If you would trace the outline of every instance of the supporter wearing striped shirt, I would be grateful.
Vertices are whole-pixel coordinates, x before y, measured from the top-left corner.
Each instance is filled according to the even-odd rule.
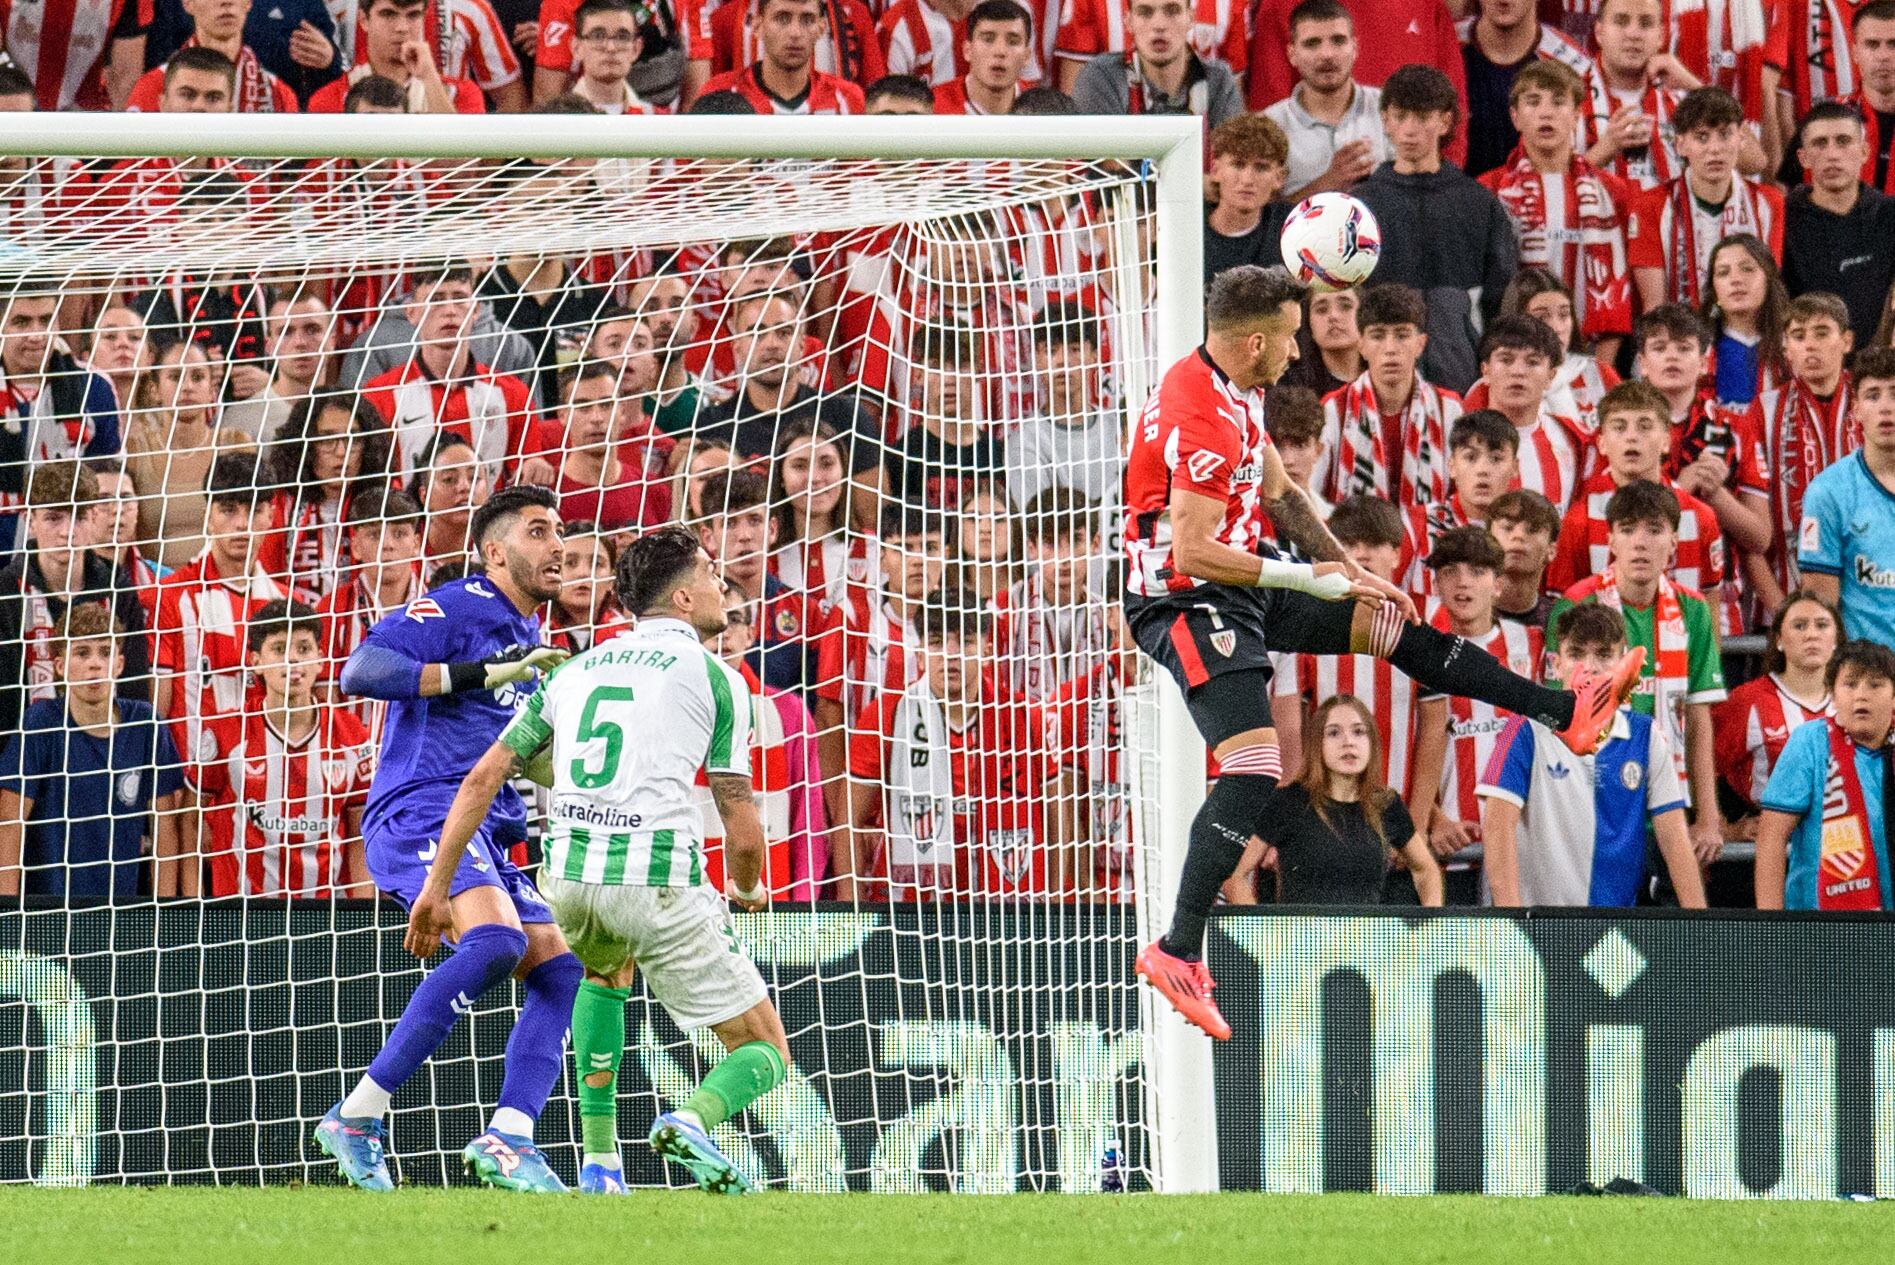
[[[1004,115],[1010,113],[1020,93],[1032,87],[1038,75],[1033,53],[1031,15],[1017,0],[983,0],[969,13],[954,65],[961,73],[947,81],[934,83],[934,114]]]
[[[1383,736],[1383,783],[1409,801],[1416,714],[1421,691],[1417,683],[1384,659],[1370,654],[1278,656],[1272,710],[1285,760],[1283,781],[1293,780],[1300,770],[1306,705],[1344,693],[1360,699],[1374,715],[1378,732]],[[1401,560],[1404,535],[1400,514],[1390,501],[1370,496],[1353,496],[1336,505],[1327,521],[1328,529],[1351,560],[1380,579],[1394,581]]]
[[[1444,858],[1480,840],[1480,808],[1475,789],[1512,712],[1468,698],[1436,694],[1423,697],[1417,713],[1414,790],[1411,806],[1417,831],[1426,836],[1435,854]],[[1518,675],[1538,680],[1543,654],[1541,630],[1495,617],[1495,603],[1505,551],[1484,527],[1472,525],[1453,528],[1438,537],[1426,559],[1440,601],[1430,620],[1438,628],[1473,642]]]
[[[151,0],[0,0],[0,44],[36,85],[39,108],[47,111],[120,109],[144,69],[146,36],[154,16]]]
[[[1434,572],[1425,561],[1436,541],[1445,532],[1465,526],[1482,526],[1488,521],[1493,503],[1518,482],[1519,433],[1504,415],[1492,409],[1478,409],[1456,418],[1447,435],[1447,467],[1451,490],[1447,498],[1431,501],[1397,499],[1404,516],[1404,585],[1412,592],[1423,596],[1434,592]]]
[[[181,0],[181,7],[192,19],[193,33],[183,46],[212,48],[231,60],[237,69],[233,108],[238,113],[298,113],[300,108],[295,92],[281,79],[263,67],[257,53],[245,42],[245,25],[251,9],[250,0]],[[166,70],[155,66],[136,81],[125,108],[134,112],[155,112],[163,92]]]
[[[1615,386],[1600,403],[1597,448],[1607,468],[1586,482],[1563,520],[1558,546],[1548,577],[1551,586],[1563,590],[1604,571],[1610,562],[1605,507],[1620,488],[1644,480],[1672,489],[1681,510],[1677,546],[1666,572],[1677,585],[1698,591],[1715,612],[1721,606],[1721,585],[1726,571],[1722,538],[1714,512],[1694,495],[1672,485],[1664,473],[1665,458],[1671,447],[1670,408],[1662,395],[1646,382],[1632,381]]]
[[[1677,495],[1660,485],[1642,480],[1618,489],[1605,506],[1610,564],[1604,571],[1571,587],[1553,609],[1552,622],[1571,605],[1599,603],[1619,611],[1630,643],[1646,650],[1641,679],[1629,706],[1654,718],[1674,759],[1686,803],[1697,811],[1689,836],[1701,862],[1714,862],[1724,843],[1716,798],[1716,772],[1710,706],[1726,698],[1715,613],[1699,594],[1672,581],[1666,569],[1676,547],[1681,512]]]
[[[371,76],[386,78],[403,90],[409,113],[446,113],[485,114],[487,105],[477,84],[449,73],[438,51],[423,37],[430,21],[428,0],[362,0],[352,68],[345,75],[313,93],[306,106],[309,113],[342,113],[352,87]],[[514,67],[516,85],[519,71]]]
[[[1596,755],[1576,756],[1539,723],[1517,716],[1508,722],[1480,784],[1485,884],[1494,905],[1631,907],[1646,888],[1648,876],[1647,828],[1656,833],[1659,851],[1681,906],[1704,908],[1703,884],[1684,823],[1684,798],[1664,730],[1644,714],[1622,707],[1605,744]],[[1615,611],[1591,605],[1568,608],[1550,625],[1558,642],[1551,674],[1569,681],[1580,669],[1614,663],[1625,648],[1624,624]]]
[[[1746,820],[1735,823],[1734,837],[1753,837],[1757,825],[1754,812],[1761,802],[1773,770],[1791,733],[1805,722],[1825,716],[1831,708],[1825,672],[1841,641],[1841,617],[1829,601],[1806,590],[1790,595],[1776,613],[1769,632],[1764,674],[1740,685],[1712,710],[1715,755],[1721,782],[1746,808]]]
[[[321,680],[326,695],[333,695],[342,666],[373,627],[389,613],[423,594],[420,578],[423,512],[413,495],[399,489],[383,487],[357,493],[347,505],[345,527],[350,575],[315,608],[322,625],[320,636],[322,668]],[[385,703],[359,697],[349,701],[358,718],[378,735]]]
[[[277,600],[259,609],[247,628],[248,658],[261,687],[256,706],[210,721],[205,751],[190,773],[204,804],[208,837],[198,845],[209,855],[210,896],[294,897],[366,896],[372,893],[360,832],[360,821],[374,765],[374,750],[368,731],[345,706],[322,702],[315,690],[322,671],[318,616],[300,602]]]
[[[1592,440],[1579,419],[1554,413],[1547,400],[1554,373],[1564,357],[1556,335],[1545,323],[1528,316],[1500,316],[1489,324],[1480,342],[1479,357],[1482,379],[1465,399],[1466,408],[1491,407],[1506,415],[1519,432],[1520,484],[1547,497],[1563,513],[1587,475]]]
[[[731,90],[746,98],[758,114],[834,115],[861,114],[866,109],[860,86],[815,68],[816,46],[827,26],[822,0],[761,0],[756,17],[760,57],[754,63],[713,76],[704,84],[701,96]]]

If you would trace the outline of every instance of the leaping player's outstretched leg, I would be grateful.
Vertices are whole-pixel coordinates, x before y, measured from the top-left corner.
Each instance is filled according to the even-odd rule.
[[[1635,687],[1644,654],[1635,650],[1606,673],[1588,674],[1561,691],[1516,676],[1476,645],[1418,622],[1410,598],[1348,562],[1302,492],[1289,479],[1265,429],[1263,391],[1295,357],[1301,290],[1281,268],[1238,267],[1219,274],[1207,297],[1207,342],[1168,371],[1136,428],[1126,470],[1126,615],[1138,646],[1174,676],[1198,729],[1220,761],[1220,776],[1194,819],[1169,933],[1140,952],[1136,969],[1188,1020],[1221,1040],[1231,1033],[1212,996],[1214,983],[1200,953],[1209,912],[1276,794],[1282,765],[1269,709],[1270,652],[1374,653],[1433,691],[1473,698],[1543,721],[1576,752],[1590,753],[1606,738],[1613,714]],[[1280,560],[1268,541],[1271,522],[1277,537],[1324,561],[1311,565]]]

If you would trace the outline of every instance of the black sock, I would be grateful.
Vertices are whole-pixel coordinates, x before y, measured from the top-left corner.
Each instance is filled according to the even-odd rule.
[[[1424,624],[1406,624],[1389,658],[1392,665],[1425,687],[1451,695],[1476,699],[1538,721],[1557,731],[1572,723],[1575,699],[1569,691],[1543,686],[1516,674],[1472,642]]]
[[[1207,921],[1222,886],[1236,868],[1278,785],[1274,777],[1224,774],[1218,780],[1192,822],[1189,849],[1181,873],[1172,924],[1161,944],[1167,953],[1193,960],[1201,953]]]

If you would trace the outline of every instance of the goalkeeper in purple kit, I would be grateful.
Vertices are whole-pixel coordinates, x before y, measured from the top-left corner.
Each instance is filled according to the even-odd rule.
[[[409,905],[423,887],[448,811],[463,780],[531,694],[538,676],[565,659],[564,652],[540,645],[537,607],[554,597],[562,580],[560,523],[553,494],[540,487],[515,487],[496,493],[472,518],[468,538],[486,573],[447,583],[380,621],[352,654],[340,677],[344,692],[389,702],[380,753],[363,823],[368,865],[378,889]],[[490,988],[511,976],[524,982],[525,999],[506,1050],[499,1104],[486,1130],[462,1152],[468,1172],[489,1185],[521,1191],[558,1192],[566,1189],[531,1141],[534,1124],[563,1069],[565,1034],[583,971],[532,883],[508,858],[508,848],[525,837],[526,809],[519,794],[508,786],[496,798],[454,874],[449,897],[456,950],[424,978],[362,1080],[319,1123],[314,1137],[352,1184],[372,1191],[393,1189],[385,1158],[385,1123],[392,1095],[440,1045],[456,1022]]]

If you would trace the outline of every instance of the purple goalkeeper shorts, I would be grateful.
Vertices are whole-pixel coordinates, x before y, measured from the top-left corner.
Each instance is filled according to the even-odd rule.
[[[398,811],[364,840],[368,867],[378,889],[410,908],[423,887],[436,853],[444,814]],[[505,850],[494,845],[488,824],[481,823],[457,866],[450,888],[451,897],[480,886],[496,887],[508,895],[521,923],[552,923],[554,917],[529,877],[509,860]]]

